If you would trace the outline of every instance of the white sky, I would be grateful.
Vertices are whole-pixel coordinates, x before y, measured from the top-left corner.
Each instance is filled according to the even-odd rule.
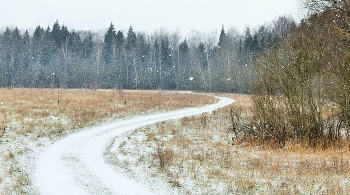
[[[223,24],[226,30],[234,26],[237,30],[242,30],[249,26],[253,28],[271,21],[282,15],[291,15],[299,19],[301,17],[298,0],[57,0],[0,0],[0,28],[8,27],[15,27],[32,30],[39,25],[45,28],[49,25],[51,28],[57,19],[60,25],[64,24],[68,29],[97,31],[107,29],[112,21],[117,30],[127,30],[131,24],[135,30],[140,31],[153,32],[161,28],[165,28],[171,31],[178,30],[183,34],[187,34],[192,30],[196,30],[205,32],[220,31]]]

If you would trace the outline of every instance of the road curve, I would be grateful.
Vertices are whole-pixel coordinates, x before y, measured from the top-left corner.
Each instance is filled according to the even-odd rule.
[[[61,195],[78,194],[154,194],[147,188],[146,188],[136,181],[130,179],[115,170],[112,165],[108,164],[105,160],[103,154],[107,144],[116,136],[128,131],[159,122],[169,120],[190,116],[212,111],[230,104],[234,102],[232,99],[223,97],[215,97],[220,100],[214,104],[200,107],[190,108],[163,113],[137,117],[119,121],[113,123],[92,128],[88,130],[75,133],[60,140],[49,146],[38,158],[33,175],[33,184],[40,194],[45,195],[57,194]]]

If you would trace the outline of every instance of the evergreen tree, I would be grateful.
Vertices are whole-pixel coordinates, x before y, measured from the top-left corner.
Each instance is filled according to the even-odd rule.
[[[10,87],[14,84],[12,82],[13,72],[13,68],[11,62],[12,61],[11,54],[12,47],[11,36],[12,33],[11,30],[7,27],[3,35],[3,40],[2,40],[4,52],[4,60],[2,61],[3,63],[3,71],[2,69],[3,75],[3,85],[6,87]]]
[[[128,50],[132,50],[136,48],[136,35],[134,31],[133,30],[132,26],[130,26],[130,27],[127,34],[126,43],[126,49]]]
[[[12,32],[11,39],[12,37],[12,45],[11,60],[11,64],[13,72],[12,71],[13,77],[12,84],[13,86],[17,86],[20,82],[21,76],[24,71],[22,64],[22,51],[23,41],[19,31],[17,27],[15,27],[15,28]]]
[[[186,39],[184,41],[179,44],[179,51],[182,57],[183,56],[184,56],[188,54],[190,50],[189,47],[189,46]]]
[[[69,46],[70,50],[74,53],[77,58],[82,58],[83,56],[83,43],[81,39],[80,34],[74,31],[70,33],[69,38]]]
[[[61,42],[65,42],[69,37],[70,36],[70,32],[69,32],[67,27],[63,25],[61,28],[60,36],[61,38]]]
[[[205,46],[203,42],[201,42],[198,47],[197,54],[198,59],[201,67],[203,68],[207,68],[208,64],[207,58],[205,50]]]
[[[51,33],[50,27],[47,27],[43,40],[43,44],[41,53],[40,58],[40,63],[43,65],[49,65],[51,60],[51,58],[54,52],[56,47],[54,46],[55,42]]]
[[[116,35],[116,54],[117,66],[118,70],[117,75],[116,75],[118,79],[117,78],[118,83],[117,84],[119,88],[126,88],[128,87],[128,83],[127,79],[128,77],[128,73],[127,66],[125,60],[125,40],[123,32],[119,30]]]
[[[255,55],[259,53],[260,51],[259,39],[257,34],[254,34],[252,41],[252,43],[251,48]]]
[[[40,41],[43,37],[45,34],[45,30],[40,26],[36,27],[36,28],[33,34],[33,40],[38,41]]]
[[[220,34],[218,46],[221,47],[223,47],[225,44],[226,38],[226,34],[224,28],[224,26],[222,26],[222,29]]]
[[[60,41],[61,45],[57,47],[59,48],[64,47],[66,51],[67,52],[70,39],[70,33],[67,28],[67,27],[63,25],[61,28],[59,35],[60,33]],[[75,36],[74,38],[76,38]],[[80,37],[79,38],[80,40]]]
[[[24,35],[23,38],[23,54],[22,58],[23,62],[23,65],[25,69],[29,69],[28,68],[31,63],[31,58],[32,54],[31,53],[31,49],[30,36],[28,30],[26,30]]]
[[[19,66],[21,60],[20,56],[21,57],[22,45],[23,41],[19,31],[17,27],[16,26],[12,33],[12,38],[13,54],[14,55],[13,64],[14,62],[16,66]]]
[[[45,35],[45,30],[40,26],[38,26],[35,30],[33,34],[32,54],[32,61],[35,63],[39,64],[42,52],[42,45],[43,39]]]
[[[54,42],[57,49],[61,48],[62,43],[63,39],[62,41],[62,35],[61,28],[57,20],[56,21],[53,26],[52,29],[51,35]]]
[[[118,56],[121,56],[123,52],[124,42],[125,44],[125,39],[122,31],[119,30],[117,33],[116,38],[116,46],[118,51],[116,52],[118,52]]]
[[[60,69],[63,69],[63,74],[65,78],[64,80],[67,81],[69,77],[68,70],[70,67],[67,65],[70,63],[69,60],[69,44],[70,38],[69,36],[70,34],[67,28],[63,25],[60,30],[59,35],[60,46],[57,46],[57,53],[61,53],[62,51],[64,63],[63,64],[64,66]],[[66,86],[66,83],[65,84]]]
[[[156,39],[154,42],[153,46],[154,50],[154,83],[154,88],[160,88],[161,86],[162,71],[161,64],[161,51],[159,41]]]
[[[171,69],[173,64],[172,65],[171,50],[169,46],[169,40],[167,38],[163,38],[161,41],[161,63],[163,67],[167,70]]]
[[[178,88],[181,89],[189,89],[189,78],[190,78],[192,73],[190,65],[190,49],[186,39],[184,41],[179,44],[179,55],[178,74],[179,80],[177,81],[178,83]]]
[[[253,38],[249,28],[246,29],[246,30],[244,42],[244,48],[245,54],[248,58],[252,53],[253,45]]]
[[[114,60],[115,49],[116,37],[116,32],[113,24],[111,22],[109,29],[108,28],[106,35],[105,33],[104,41],[103,56],[103,60],[105,64],[111,64]]]
[[[128,88],[137,88],[137,84],[139,80],[138,70],[137,63],[137,57],[138,57],[136,53],[137,41],[137,37],[131,25],[129,28],[125,42],[125,49],[126,57],[125,55],[126,63],[126,70],[127,80],[126,78]]]
[[[161,49],[160,47],[161,53],[161,66],[164,77],[160,79],[162,79],[163,87],[165,89],[176,89],[175,76],[173,64],[171,53],[171,50],[169,46],[169,41],[167,38],[163,38],[161,41]]]
[[[93,50],[94,44],[92,35],[90,31],[89,31],[87,36],[83,39],[82,46],[83,53],[82,54],[83,58],[89,58]]]
[[[150,51],[150,48],[146,40],[144,35],[143,34],[139,34],[137,37],[137,51],[139,58],[141,62],[141,64],[145,64]]]

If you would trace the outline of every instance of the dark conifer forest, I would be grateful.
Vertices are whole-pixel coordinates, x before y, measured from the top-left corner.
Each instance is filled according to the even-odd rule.
[[[281,41],[283,37],[288,35],[296,25],[293,20],[287,17],[281,17],[270,24],[254,29],[247,28],[243,34],[233,29],[226,29],[223,25],[219,35],[194,31],[185,37],[181,36],[179,32],[169,32],[165,30],[159,30],[149,34],[137,31],[131,26],[126,32],[116,29],[112,22],[104,33],[71,30],[57,21],[50,27],[37,26],[33,32],[12,27],[5,27],[0,34],[0,87],[65,88],[92,88],[121,89],[152,89],[189,90],[215,92],[231,92],[248,93],[254,78],[253,62],[262,52],[273,47]]]

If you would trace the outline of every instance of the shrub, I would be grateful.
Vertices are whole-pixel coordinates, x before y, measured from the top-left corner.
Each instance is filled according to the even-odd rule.
[[[169,148],[161,149],[163,148],[158,147],[157,151],[157,155],[161,169],[165,169],[166,168],[173,162],[174,154],[173,150]]]

